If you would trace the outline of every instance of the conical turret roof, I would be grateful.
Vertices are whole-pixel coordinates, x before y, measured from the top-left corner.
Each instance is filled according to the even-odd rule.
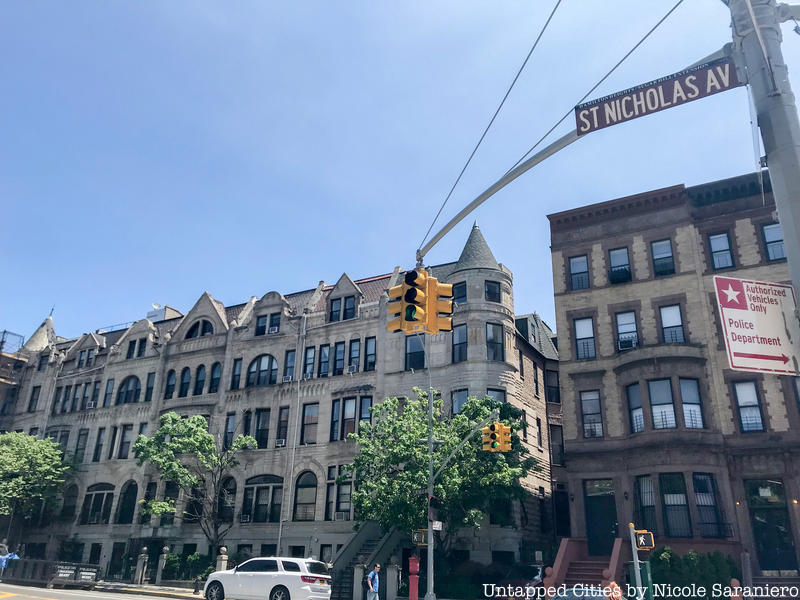
[[[476,222],[470,233],[469,237],[455,266],[454,271],[480,268],[500,270],[499,265],[481,232]]]
[[[38,352],[56,343],[56,337],[52,317],[48,316],[45,320],[33,334],[25,343],[22,349],[23,351]]]

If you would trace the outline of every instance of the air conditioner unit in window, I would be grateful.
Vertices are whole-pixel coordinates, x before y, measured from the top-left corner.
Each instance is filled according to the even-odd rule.
[[[249,514],[240,514],[240,522],[243,523],[250,523],[251,521],[251,515]]]
[[[293,380],[293,376],[289,375],[285,375],[284,377],[283,375],[282,382],[285,383],[290,382]]]
[[[276,439],[275,442],[275,447],[278,448],[285,447],[286,445],[286,440],[284,439]]]
[[[358,364],[348,365],[348,373],[356,373],[358,370]]]
[[[637,338],[631,338],[629,339],[622,339],[618,340],[618,350],[622,351],[625,350],[629,350],[635,348],[637,345]]]
[[[92,409],[96,408],[97,404],[97,402],[95,401],[88,401],[86,405],[87,410],[88,409]]]
[[[274,334],[279,332],[279,327],[277,326],[272,326],[274,327],[269,327],[268,332],[268,334]]]
[[[350,515],[349,511],[337,511],[334,516],[334,520],[337,521],[348,521],[350,517]]]
[[[304,373],[302,377],[304,381],[305,380],[308,380],[313,378],[313,373],[307,372],[308,373]]]

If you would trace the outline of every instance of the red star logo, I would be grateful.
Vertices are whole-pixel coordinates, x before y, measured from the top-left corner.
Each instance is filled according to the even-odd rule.
[[[718,300],[723,308],[727,308],[744,310],[748,310],[747,302],[743,284],[740,280],[727,278],[717,277],[715,281]]]

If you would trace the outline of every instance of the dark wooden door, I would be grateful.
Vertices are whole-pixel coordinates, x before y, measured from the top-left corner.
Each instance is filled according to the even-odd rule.
[[[588,551],[590,555],[603,556],[610,556],[617,533],[618,524],[617,519],[613,481],[609,479],[602,480],[584,480],[584,497]]]

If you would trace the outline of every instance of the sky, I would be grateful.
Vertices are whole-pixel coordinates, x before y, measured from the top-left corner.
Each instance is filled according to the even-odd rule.
[[[155,302],[187,312],[205,290],[228,306],[274,290],[286,294],[337,281],[343,272],[357,279],[415,266],[415,253],[447,193],[554,6],[556,0],[483,2],[468,0],[427,2],[323,1],[48,2],[20,0],[5,3],[0,29],[0,201],[3,277],[0,286],[0,327],[28,337],[52,310],[57,334],[67,337],[142,318]],[[477,209],[427,254],[426,265],[456,261],[475,221],[498,259],[513,271],[516,313],[536,312],[555,326],[547,214],[681,183],[695,185],[755,171],[757,157],[747,89],[743,87],[589,134],[528,172]],[[564,0],[432,233],[511,167],[563,115],[669,10],[675,0]],[[720,0],[687,0],[589,99],[599,97],[684,69],[730,42],[729,11]],[[785,23],[783,50],[794,90],[800,89],[800,37]],[[575,128],[570,116],[545,143]]]

